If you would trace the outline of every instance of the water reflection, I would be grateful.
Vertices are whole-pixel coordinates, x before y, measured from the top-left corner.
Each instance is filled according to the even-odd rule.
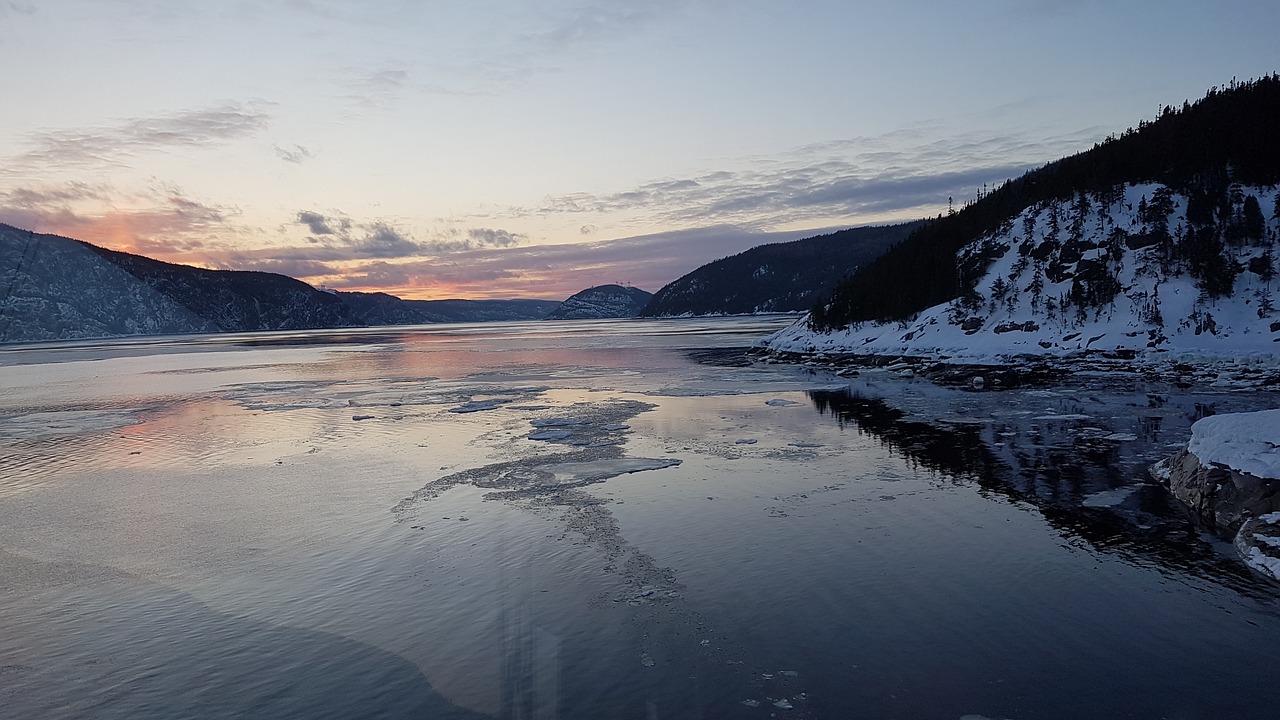
[[[883,399],[844,389],[811,391],[807,393],[818,412],[880,440],[886,447],[923,467],[961,481],[973,482],[996,497],[1034,506],[1050,525],[1069,541],[1083,541],[1096,551],[1117,555],[1137,565],[1150,566],[1211,581],[1258,598],[1271,597],[1275,590],[1197,528],[1187,510],[1164,488],[1145,477],[1145,464],[1129,457],[1145,447],[1115,439],[1124,436],[1092,428],[1073,428],[1060,419],[1024,423],[968,418],[948,424],[917,421]],[[1144,416],[1140,422],[1147,442],[1159,440],[1163,416]],[[1195,402],[1192,419],[1213,413],[1212,403]],[[1119,500],[1090,505],[1090,499],[1106,493]],[[1095,426],[1101,419],[1092,416],[1087,422]]]
[[[929,469],[981,482],[994,475],[999,461],[983,442],[977,428],[972,425],[960,425],[954,428],[945,428],[906,419],[906,413],[877,398],[869,398],[848,390],[817,390],[806,393],[821,415],[829,414],[843,427],[849,424],[880,439],[884,444]]]

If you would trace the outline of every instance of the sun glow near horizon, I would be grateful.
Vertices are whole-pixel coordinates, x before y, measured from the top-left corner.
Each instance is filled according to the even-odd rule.
[[[1080,150],[1214,84],[1273,70],[1270,29],[1280,23],[1280,5],[1253,8],[1248,23],[1221,23],[1220,10],[1199,3],[1161,5],[1162,33],[1136,36],[1127,29],[1145,21],[1150,8],[1079,3],[1012,7],[1002,2],[934,6],[807,3],[792,5],[541,0],[537,3],[368,5],[357,12],[323,2],[245,8],[175,0],[162,12],[145,4],[49,0],[36,4],[0,3],[0,61],[11,106],[0,142],[0,222],[169,261],[213,268],[271,271],[310,281],[417,297],[550,297],[620,280],[653,291],[704,263],[760,244],[845,227],[933,216],[948,202]],[[972,73],[941,72],[942,60],[964,57]],[[1046,37],[1030,52],[1023,38]]]

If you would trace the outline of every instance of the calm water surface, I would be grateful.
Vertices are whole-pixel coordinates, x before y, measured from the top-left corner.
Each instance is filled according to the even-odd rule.
[[[1276,713],[1274,670],[1280,663],[1280,588],[1244,571],[1225,544],[1199,532],[1143,469],[1186,440],[1190,423],[1207,413],[1280,406],[1274,394],[1189,393],[1107,377],[1082,377],[1068,387],[982,393],[947,390],[880,371],[845,379],[800,367],[752,363],[741,350],[787,318],[498,324],[121,340],[6,347],[0,357],[0,718],[769,718],[1272,718]]]

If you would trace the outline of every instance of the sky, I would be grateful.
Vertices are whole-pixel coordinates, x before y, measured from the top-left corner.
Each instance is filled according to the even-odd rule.
[[[1280,2],[1226,0],[972,0],[966,3],[899,0],[386,0],[382,1],[0,0],[0,223],[202,267],[280,272],[332,289],[388,292],[407,298],[562,298],[593,285],[621,282],[652,291],[707,262],[763,244],[859,226],[930,217],[1024,171],[1078,151],[1217,86],[1280,70]]]

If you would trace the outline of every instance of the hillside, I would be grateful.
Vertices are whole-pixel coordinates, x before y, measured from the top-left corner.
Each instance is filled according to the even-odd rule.
[[[919,223],[889,226],[855,228],[795,241],[763,245],[704,265],[660,289],[642,312],[641,316],[670,316],[802,311],[827,298],[839,282],[860,266],[883,254],[891,245],[904,239]]]
[[[58,236],[34,233],[0,223],[0,342],[12,342],[120,336],[304,329],[440,322],[540,319],[558,305],[556,301],[524,300],[467,301],[463,300],[407,301],[384,294],[337,293],[318,290],[300,281],[273,273],[211,270],[167,263]]]
[[[905,321],[857,322],[838,330],[815,331],[801,322],[774,335],[767,343],[775,350],[793,352],[833,352],[888,355],[938,355],[980,362],[1014,354],[1071,355],[1089,351],[1122,358],[1149,352],[1189,355],[1277,355],[1280,351],[1280,321],[1275,298],[1276,259],[1280,253],[1280,194],[1275,186],[1228,185],[1222,197],[1198,191],[1182,193],[1162,184],[1124,185],[1102,193],[1079,193],[1070,201],[1052,200],[1029,207],[996,230],[961,248],[954,266],[976,278],[961,297],[934,306]]]
[[[350,309],[357,324],[369,326],[461,322],[517,321],[542,319],[559,305],[559,301],[528,299],[500,300],[474,300],[454,299],[432,300],[408,300],[384,293],[337,292],[336,296]]]
[[[334,326],[351,323],[348,310],[336,298],[290,278],[262,273],[223,273],[163,263],[138,256],[117,253],[71,239],[33,233],[0,224],[0,269],[4,295],[0,300],[0,342],[148,334],[172,334],[252,329],[284,329]]]
[[[1280,77],[1270,76],[1252,82],[1211,89],[1202,100],[1177,108],[1166,106],[1157,120],[1144,122],[1081,153],[1044,166],[983,195],[954,214],[938,218],[915,230],[905,241],[840,284],[830,302],[814,308],[811,325],[820,331],[841,328],[855,322],[900,320],[959,297],[973,287],[985,273],[984,259],[958,268],[956,254],[967,245],[1005,228],[1027,209],[1050,202],[1068,202],[1079,194],[1109,194],[1124,186],[1158,183],[1182,195],[1209,196],[1219,203],[1232,184],[1262,187],[1280,183],[1280,138],[1274,118],[1280,117]]]
[[[638,288],[610,284],[589,288],[579,292],[567,299],[545,317],[549,320],[624,318],[637,316],[654,295]]]
[[[1280,325],[1274,302],[1275,257],[1280,251],[1280,136],[1274,130],[1280,107],[1280,79],[1274,77],[1210,92],[1203,100],[1178,110],[1167,108],[1160,118],[1078,155],[1047,165],[980,198],[955,214],[931,222],[840,286],[830,303],[814,308],[808,320],[773,336],[768,345],[779,350],[875,354],[940,355],[978,359],[994,355],[1098,352],[1123,356],[1151,352],[1276,355],[1280,347]]]

